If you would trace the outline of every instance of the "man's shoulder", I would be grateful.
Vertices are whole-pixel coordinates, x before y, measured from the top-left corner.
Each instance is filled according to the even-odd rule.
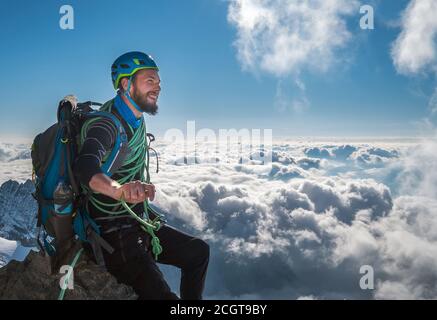
[[[115,105],[115,97],[102,104],[104,105],[98,110],[99,114],[91,117],[85,121],[89,123],[89,128],[99,127],[104,126],[110,126],[111,130],[114,134],[118,134],[123,131],[130,137],[132,133],[128,124],[124,118]]]
[[[111,99],[103,104],[101,108],[97,110],[96,109],[91,112],[86,116],[84,117],[83,121],[83,125],[88,129],[98,126],[104,125],[103,126],[107,125],[116,126],[119,120],[114,112],[113,101],[115,99]]]
[[[81,135],[87,138],[95,138],[99,140],[103,139],[108,138],[112,141],[114,141],[116,137],[119,133],[119,128],[120,124],[116,123],[115,117],[105,116],[104,113],[108,113],[110,112],[105,112],[100,115],[95,116],[87,118],[83,123],[81,127]]]

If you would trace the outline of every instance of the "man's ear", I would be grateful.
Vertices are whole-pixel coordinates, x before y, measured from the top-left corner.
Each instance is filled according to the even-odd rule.
[[[128,78],[125,77],[121,79],[120,82],[121,86],[123,90],[123,92],[126,92],[128,87]]]

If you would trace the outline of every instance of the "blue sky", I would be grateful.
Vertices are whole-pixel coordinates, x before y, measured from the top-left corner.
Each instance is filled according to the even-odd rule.
[[[435,78],[425,74],[413,77],[402,76],[396,71],[389,51],[400,32],[396,22],[409,0],[362,1],[375,7],[375,30],[360,30],[359,25],[360,13],[350,14],[345,19],[351,38],[344,47],[334,52],[339,61],[325,71],[302,67],[298,72],[280,76],[260,70],[253,72],[244,69],[236,49],[237,28],[228,21],[229,2],[221,0],[97,1],[15,1],[5,0],[0,3],[1,70],[0,135],[5,138],[17,136],[30,138],[54,122],[57,101],[67,94],[74,93],[81,100],[106,101],[114,95],[110,79],[110,66],[115,58],[126,51],[141,50],[151,54],[160,66],[163,90],[159,101],[160,111],[158,116],[148,119],[149,130],[161,134],[173,127],[184,129],[187,120],[196,120],[196,128],[272,128],[274,137],[285,136],[413,136],[418,134],[417,122],[429,116],[428,104],[435,88]],[[306,107],[299,112],[290,108],[278,108],[277,90],[280,83],[285,93],[282,98],[286,103],[304,94],[295,84],[296,79],[305,84]],[[74,7],[75,30],[61,30],[59,26],[59,9],[65,3]]]

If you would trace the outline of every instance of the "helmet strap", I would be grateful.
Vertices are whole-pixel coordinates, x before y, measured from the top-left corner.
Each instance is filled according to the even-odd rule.
[[[143,112],[131,97],[129,93],[130,92],[131,84],[131,77],[129,77],[128,83],[128,87],[127,89],[123,94],[128,100],[138,111],[142,113]]]

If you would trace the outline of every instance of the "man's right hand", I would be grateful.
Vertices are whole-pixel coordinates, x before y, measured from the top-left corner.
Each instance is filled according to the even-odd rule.
[[[140,203],[148,199],[152,201],[154,200],[155,192],[155,186],[151,184],[144,183],[140,181],[135,181],[131,182],[121,185],[104,174],[102,173],[98,173],[92,177],[89,183],[90,188],[94,191],[101,193],[110,197],[116,200],[121,200],[122,196],[126,202],[135,204]]]
[[[143,202],[147,199],[153,201],[155,194],[155,189],[154,185],[141,182],[142,181],[134,181],[124,184],[117,188],[115,193],[114,198],[120,201],[123,195],[123,200],[129,203],[135,204]]]

